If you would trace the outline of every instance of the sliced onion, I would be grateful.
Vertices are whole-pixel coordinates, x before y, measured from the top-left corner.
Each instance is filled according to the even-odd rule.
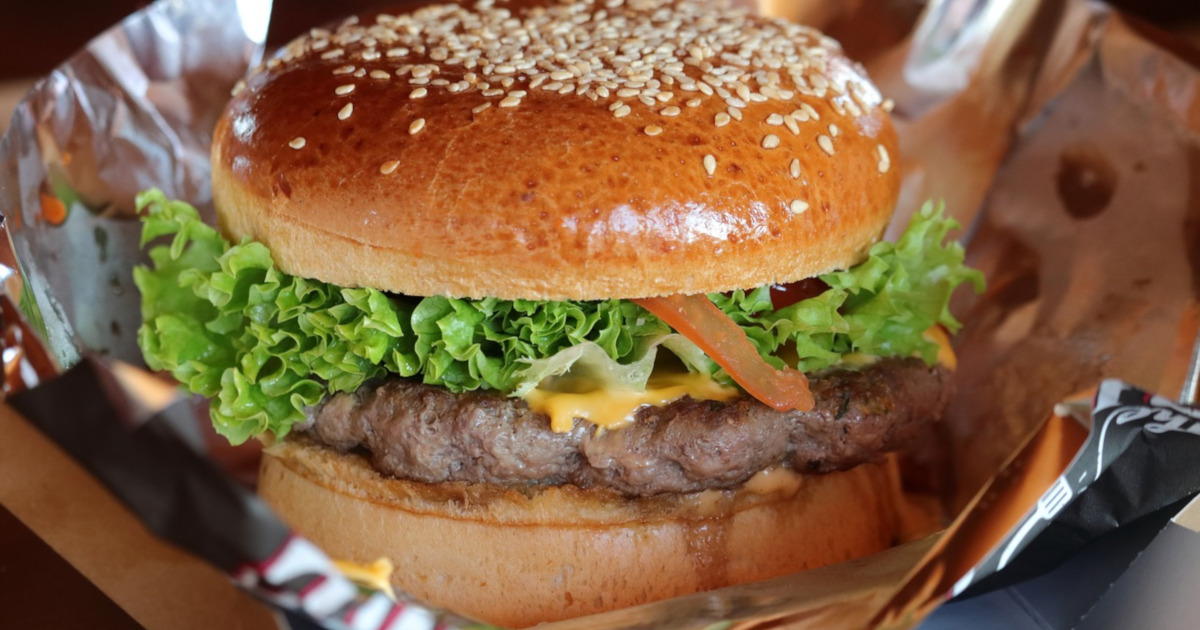
[[[697,345],[703,352],[717,363],[748,393],[768,406],[781,411],[792,409],[808,411],[814,407],[814,401],[805,374],[795,369],[776,369],[763,359],[740,327],[704,295],[676,296],[636,299],[635,302],[664,321],[676,331]]]

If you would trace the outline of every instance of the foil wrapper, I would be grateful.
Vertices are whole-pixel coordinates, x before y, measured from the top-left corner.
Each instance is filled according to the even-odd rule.
[[[962,296],[956,310],[967,325],[957,339],[959,391],[945,428],[955,464],[950,486],[959,515],[944,534],[858,562],[557,624],[561,628],[672,627],[911,627],[947,598],[979,593],[1043,571],[1105,532],[1174,506],[1200,491],[1200,463],[1187,455],[1200,431],[1197,411],[1143,391],[1178,392],[1196,335],[1200,228],[1200,72],[1161,34],[1086,0],[1007,2],[992,0],[763,2],[762,11],[812,23],[842,41],[894,101],[905,173],[897,225],[928,198],[940,198],[967,228],[968,257],[990,280],[984,296]],[[208,212],[208,136],[233,83],[261,54],[270,6],[267,0],[162,0],[111,29],[35,86],[18,108],[0,147],[0,203],[10,251],[3,251],[6,396],[15,408],[98,478],[156,533],[219,568],[240,586],[285,613],[277,622],[293,627],[468,626],[470,621],[350,586],[316,548],[289,531],[252,496],[214,467],[195,428],[193,409],[137,368],[138,298],[129,273],[142,258],[132,196],[153,185]],[[1168,475],[1179,483],[1154,485]]]

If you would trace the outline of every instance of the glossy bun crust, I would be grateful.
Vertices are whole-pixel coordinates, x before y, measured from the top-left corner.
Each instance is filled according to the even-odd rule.
[[[776,471],[783,479],[760,478],[740,492],[718,491],[631,500],[609,492],[554,486],[520,492],[495,486],[452,483],[429,485],[382,477],[360,456],[342,454],[308,441],[288,440],[265,450],[258,492],[287,523],[336,558],[364,564],[385,556],[395,564],[392,585],[427,602],[503,627],[521,627],[596,613],[705,590],[771,578],[867,555],[932,530],[933,518],[901,493],[897,467],[891,460],[865,464],[845,472],[808,476]]]
[[[857,263],[884,230],[897,195],[896,138],[877,91],[832,40],[801,26],[754,17],[708,4],[635,0],[586,3],[542,1],[437,6],[402,15],[371,15],[297,39],[241,83],[215,131],[213,154],[214,196],[224,232],[235,240],[248,236],[267,244],[283,271],[347,286],[368,286],[402,294],[541,299],[602,299],[719,291],[793,281]]]

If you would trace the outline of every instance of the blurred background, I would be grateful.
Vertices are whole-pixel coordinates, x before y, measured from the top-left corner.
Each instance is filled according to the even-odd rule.
[[[150,3],[144,0],[40,0],[29,2],[7,2],[0,20],[0,131],[6,126],[11,109],[33,79],[48,72],[91,38],[125,16]],[[269,40],[273,45],[281,44],[312,26],[353,12],[359,8],[384,4],[378,0],[275,0]],[[1191,41],[1200,44],[1200,3],[1193,0],[1111,0],[1110,3],[1156,27],[1183,35]],[[825,6],[816,13],[827,19],[827,23],[837,22],[837,12],[850,13],[859,0],[761,0],[779,6],[790,3],[819,4]],[[896,0],[896,21],[912,21],[919,13],[925,0]],[[890,33],[865,32],[861,36],[874,42],[889,39]],[[846,46],[853,57],[856,42],[846,40]],[[414,4],[413,0],[397,0],[390,4]],[[907,25],[898,25],[897,33],[907,31]],[[754,0],[734,0],[750,4]]]
[[[77,628],[137,628],[137,624],[11,515],[0,506],[0,604],[0,627]],[[51,70],[97,34],[148,3],[144,0],[14,0],[6,2],[0,22],[0,132],[5,128],[12,109],[34,80]],[[1112,0],[1111,4],[1143,21],[1147,29],[1158,29],[1182,36],[1187,57],[1200,58],[1200,3],[1195,0]],[[363,7],[381,4],[378,0],[276,0],[269,41],[277,46],[314,25],[345,15]],[[844,42],[853,57],[856,48],[895,40],[919,14],[924,0],[895,0],[894,32],[878,32],[867,29],[838,29],[855,33],[855,39]],[[762,0],[781,6],[792,3],[820,6],[818,11],[829,23],[836,23],[839,13],[849,13],[860,0]],[[69,601],[70,606],[54,605],[54,600]],[[413,4],[400,0],[394,4]]]
[[[40,0],[28,2],[7,2],[0,25],[0,80],[39,75],[49,71],[92,37],[130,13],[150,3],[143,0]],[[273,42],[281,43],[311,26],[353,12],[357,8],[382,4],[379,0],[276,0],[270,37]],[[1113,0],[1110,4],[1168,30],[1186,30],[1200,37],[1200,3],[1192,0]],[[845,10],[855,4],[855,0],[838,0],[824,3]],[[901,0],[898,5],[911,4],[914,15],[925,2],[921,0]],[[815,0],[781,0],[810,3]]]

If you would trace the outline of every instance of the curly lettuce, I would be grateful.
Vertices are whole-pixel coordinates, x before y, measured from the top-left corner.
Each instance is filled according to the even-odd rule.
[[[415,378],[456,392],[485,389],[520,395],[555,375],[584,373],[610,386],[642,389],[659,348],[679,358],[687,368],[729,383],[729,377],[694,345],[638,305],[625,301],[545,301],[396,296],[367,288],[345,288],[280,272],[265,245],[247,240],[233,245],[201,220],[195,209],[153,190],[138,196],[143,218],[142,245],[163,241],[150,249],[151,266],[135,268],[133,277],[142,295],[143,322],[137,339],[150,368],[168,371],[189,390],[213,399],[211,414],[217,430],[235,444],[265,432],[281,437],[305,419],[305,410],[333,392],[352,392],[367,380],[392,374]],[[943,240],[955,223],[927,204],[897,243],[878,243],[861,266],[820,276],[831,288],[819,296],[774,310],[769,287],[709,297],[738,323],[762,355],[776,365],[791,363],[808,372],[836,365],[848,352],[882,356],[918,354],[932,363],[938,348],[922,334],[935,323],[956,331],[959,325],[946,308],[950,295],[964,281],[982,289],[982,275],[964,266],[962,246]]]

